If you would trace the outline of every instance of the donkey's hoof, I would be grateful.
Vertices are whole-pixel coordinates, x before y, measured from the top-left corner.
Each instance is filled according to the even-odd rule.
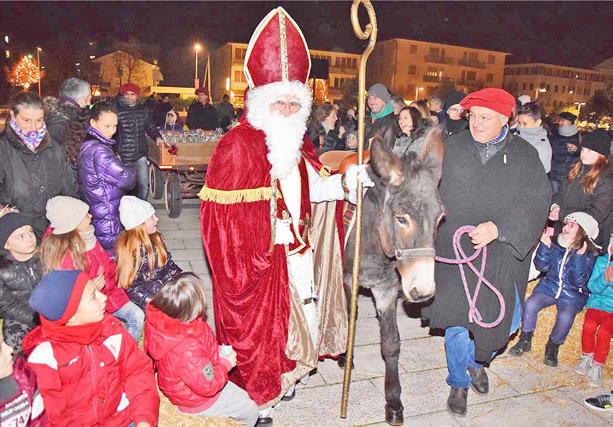
[[[347,360],[346,355],[347,354],[340,354],[337,363],[340,368],[345,368]],[[352,361],[351,367],[352,371],[354,368],[354,364]]]
[[[401,426],[404,424],[403,409],[402,405],[399,409],[394,409],[386,405],[385,410],[385,420],[387,424],[394,426]]]

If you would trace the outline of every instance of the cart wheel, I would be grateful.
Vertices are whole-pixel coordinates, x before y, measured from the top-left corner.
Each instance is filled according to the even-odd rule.
[[[159,170],[153,163],[149,165],[149,188],[151,197],[155,200],[162,198],[163,194],[164,180],[164,176],[163,171]]]
[[[182,208],[182,198],[180,180],[178,174],[175,172],[170,172],[167,177],[164,188],[164,192],[166,209],[170,218],[176,218],[180,216]]]

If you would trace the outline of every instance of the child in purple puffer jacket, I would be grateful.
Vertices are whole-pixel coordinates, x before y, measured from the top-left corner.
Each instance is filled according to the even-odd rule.
[[[112,148],[116,143],[112,138],[116,130],[118,121],[116,107],[110,103],[102,102],[94,105],[91,110],[90,126],[86,140],[81,146],[77,167],[79,188],[84,199],[89,205],[96,237],[107,252],[114,255],[114,248],[117,237],[123,230],[119,217],[119,204],[126,191],[130,190],[135,185],[136,177],[135,171],[130,167],[125,165],[115,154]]]

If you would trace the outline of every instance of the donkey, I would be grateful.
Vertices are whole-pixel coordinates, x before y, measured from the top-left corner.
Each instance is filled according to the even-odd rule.
[[[432,297],[435,291],[434,270],[434,243],[437,226],[444,214],[443,207],[438,194],[438,184],[441,178],[444,149],[440,128],[434,127],[422,138],[416,141],[400,159],[381,139],[374,139],[371,147],[369,173],[376,186],[368,190],[363,201],[363,226],[361,244],[360,285],[372,290],[380,326],[381,350],[385,365],[385,419],[389,425],[402,425],[404,421],[398,369],[398,359],[400,351],[400,340],[397,322],[397,301],[400,287],[408,302],[422,302]],[[351,294],[350,289],[355,241],[355,231],[349,230],[344,262],[344,282],[348,300]],[[339,365],[347,362],[341,359]]]

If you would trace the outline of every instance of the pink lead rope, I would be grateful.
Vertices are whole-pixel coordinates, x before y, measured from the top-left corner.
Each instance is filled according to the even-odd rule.
[[[486,266],[487,254],[487,246],[477,250],[469,257],[467,257],[460,243],[462,235],[470,232],[477,227],[470,225],[465,225],[456,230],[453,237],[453,247],[456,259],[445,258],[437,256],[435,258],[436,261],[448,264],[458,265],[462,280],[464,289],[469,306],[469,310],[468,315],[470,323],[475,323],[484,328],[493,328],[500,324],[505,314],[505,303],[504,298],[500,291],[487,280],[484,276]],[[500,313],[497,319],[491,323],[483,322],[482,317],[477,309],[476,304],[482,282],[496,295],[500,304]],[[471,269],[478,279],[473,297],[470,293],[464,269],[464,263]],[[473,265],[473,261],[478,258],[483,251],[483,258],[480,271]]]

